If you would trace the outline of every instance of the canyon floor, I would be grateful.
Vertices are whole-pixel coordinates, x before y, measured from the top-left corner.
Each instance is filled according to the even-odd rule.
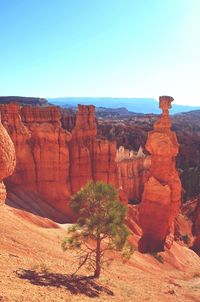
[[[118,253],[113,253],[114,260],[110,267],[103,271],[99,280],[94,279],[90,276],[93,272],[80,271],[80,275],[74,277],[71,275],[74,271],[76,267],[74,255],[72,251],[63,252],[61,248],[61,243],[66,234],[66,230],[52,222],[25,212],[4,205],[0,207],[0,286],[0,302],[41,302],[102,301],[114,301],[119,302],[126,301],[175,302],[180,302],[200,301],[200,258],[192,251],[175,243],[170,251],[159,253],[159,257],[147,254],[145,255],[135,251],[131,259],[125,264]]]

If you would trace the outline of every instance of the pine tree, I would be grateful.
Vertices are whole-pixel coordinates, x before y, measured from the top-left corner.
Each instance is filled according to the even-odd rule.
[[[83,265],[87,265],[89,268],[94,270],[94,277],[99,278],[103,264],[110,262],[103,257],[108,250],[115,250],[122,251],[125,257],[129,258],[133,251],[133,246],[128,241],[128,239],[130,232],[124,223],[126,212],[127,211],[126,206],[119,202],[115,188],[111,185],[100,182],[89,182],[89,183],[73,196],[72,196],[70,205],[72,209],[79,217],[76,224],[69,229],[67,238],[63,241],[62,246],[64,250],[69,249],[78,249],[78,256],[79,264],[76,273]]]

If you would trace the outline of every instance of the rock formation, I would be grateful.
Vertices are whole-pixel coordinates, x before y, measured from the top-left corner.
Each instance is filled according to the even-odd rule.
[[[140,223],[143,233],[142,237],[139,243],[139,248],[141,252],[156,252],[164,250],[164,246],[170,248],[173,242],[174,222],[176,216],[179,210],[181,198],[181,184],[175,164],[175,158],[178,153],[178,144],[175,132],[171,132],[171,122],[169,116],[169,109],[174,98],[163,96],[160,99],[160,107],[163,112],[160,118],[154,123],[154,130],[149,133],[146,145],[146,149],[151,153],[151,159],[150,176],[147,182],[145,183],[139,217]]]
[[[6,198],[6,190],[3,181],[3,179],[7,177],[13,173],[15,166],[16,162],[14,145],[9,136],[6,130],[3,126],[0,119],[0,204],[4,203]]]
[[[195,213],[193,223],[193,233],[195,237],[195,239],[193,245],[193,249],[200,257],[200,195],[197,199],[197,204],[195,209]]]
[[[60,108],[56,107],[37,107],[25,106],[21,107],[17,104],[0,105],[2,121],[15,145],[17,160],[17,165],[14,173],[6,181],[8,192],[7,202],[16,207],[21,207],[36,214],[48,217],[59,222],[70,222],[73,218],[69,205],[70,196],[77,191],[90,180],[100,180],[114,185],[119,191],[120,199],[124,202],[140,202],[145,182],[142,210],[144,212],[145,197],[148,192],[148,185],[156,188],[162,186],[157,192],[162,192],[163,202],[160,213],[157,210],[158,216],[162,211],[171,219],[168,223],[172,229],[173,213],[177,213],[174,208],[179,200],[179,196],[176,187],[178,181],[173,158],[177,153],[177,147],[175,137],[166,123],[166,116],[162,127],[157,122],[153,132],[149,134],[149,140],[146,147],[152,154],[152,165],[150,156],[146,156],[140,147],[138,152],[126,150],[121,146],[117,152],[116,142],[101,139],[97,139],[97,129],[94,106],[87,106],[79,105],[76,118],[70,112],[70,118],[65,117],[65,126],[63,124]],[[162,143],[168,142],[164,154],[158,137],[164,136]],[[164,201],[168,204],[170,192],[172,192],[172,206],[164,208]],[[165,173],[159,170],[160,162],[165,168]],[[71,128],[75,124],[71,133],[62,127]],[[151,164],[151,175],[153,179],[149,178],[149,168]],[[150,208],[148,203],[146,218]],[[159,152],[156,148],[159,143]],[[166,226],[161,229],[165,232]],[[157,196],[152,199],[157,201]],[[171,165],[169,171],[167,165]],[[167,178],[167,170],[170,178]],[[170,175],[172,170],[174,177]],[[166,213],[170,209],[170,215]]]
[[[45,216],[60,222],[66,222],[73,218],[69,205],[70,196],[77,191],[89,180],[100,180],[111,183],[117,186],[117,167],[115,162],[116,150],[116,143],[105,140],[96,140],[96,123],[94,111],[94,106],[79,106],[76,119],[76,124],[71,133],[67,131],[62,127],[60,109],[56,107],[33,107],[27,106],[21,107],[17,104],[0,105],[2,118],[2,122],[8,131],[15,146],[17,159],[17,164],[15,172],[5,181],[8,189],[8,203],[16,207],[22,207],[27,210],[37,214]]]
[[[69,181],[69,151],[68,144],[71,137],[70,133],[61,128],[60,117],[60,113],[58,107],[30,107],[28,106],[20,108],[18,104],[11,104],[7,105],[1,105],[2,122],[7,129],[15,145],[17,160],[17,164],[15,172],[12,176],[7,179],[6,183],[8,190],[14,194],[19,195],[15,192],[20,192],[20,198],[23,191],[25,204],[30,199],[32,194],[38,193],[40,197],[61,213],[68,214],[69,210],[66,201],[69,197],[71,193]],[[37,201],[38,197],[34,195],[35,201],[35,208],[38,208]],[[52,218],[57,218],[53,216]]]
[[[139,148],[138,152],[130,151],[122,146],[117,150],[116,160],[117,164],[118,185],[120,189],[126,194],[123,199],[127,199],[131,203],[140,203],[142,194],[144,188],[144,184],[148,177],[151,160],[150,156],[145,156],[141,147]]]
[[[95,106],[89,106],[79,105],[77,114],[76,119],[76,124],[72,132],[72,139],[70,143],[70,174],[72,193],[74,193],[81,188],[81,186],[85,185],[88,180],[101,180],[105,182],[110,183],[117,186],[117,169],[115,161],[116,151],[116,142],[110,142],[107,140],[96,140],[97,129],[94,112]]]
[[[65,108],[60,108],[61,117],[61,121],[62,127],[63,128],[66,130],[71,132],[72,130],[75,126],[76,120],[76,116],[75,112],[71,109]]]

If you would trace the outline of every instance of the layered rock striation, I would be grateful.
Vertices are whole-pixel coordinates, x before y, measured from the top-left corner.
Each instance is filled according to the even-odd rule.
[[[6,197],[6,190],[3,181],[4,178],[6,178],[12,174],[14,170],[16,162],[15,152],[14,145],[7,132],[0,120],[0,204],[4,204]]]
[[[125,198],[121,198],[128,200],[128,202],[133,204],[140,203],[144,186],[144,184],[148,178],[149,174],[149,169],[151,162],[151,158],[143,153],[142,147],[139,148],[138,152],[130,151],[122,146],[117,150],[116,158],[117,168],[118,184],[120,191],[122,191]]]
[[[169,116],[169,109],[174,98],[164,96],[160,98],[160,107],[163,112],[160,118],[155,122],[153,131],[149,132],[146,147],[151,155],[150,175],[147,182],[145,183],[139,217],[140,223],[143,233],[142,237],[139,243],[139,248],[141,252],[156,252],[164,250],[165,245],[170,248],[173,242],[174,222],[176,216],[179,210],[181,199],[181,183],[179,177],[178,171],[176,170],[175,159],[178,153],[178,144],[176,134],[171,129],[171,122]]]
[[[7,179],[6,184],[9,192],[8,197],[8,203],[16,207],[21,207],[28,211],[48,217],[60,222],[70,221],[73,217],[69,205],[70,196],[81,188],[88,180],[100,180],[111,183],[117,187],[117,167],[115,162],[116,150],[116,143],[105,140],[96,140],[96,123],[94,111],[94,106],[79,106],[76,118],[76,123],[71,133],[64,129],[61,123],[62,119],[59,107],[33,107],[27,106],[21,107],[17,104],[0,105],[2,118],[2,122],[10,135],[15,147],[17,159],[17,163],[15,171],[12,176]]]
[[[61,213],[68,214],[69,210],[66,203],[67,198],[69,198],[71,191],[69,181],[69,142],[72,134],[62,129],[60,121],[61,116],[58,107],[52,107],[41,108],[37,107],[21,107],[17,104],[10,104],[8,105],[1,105],[2,122],[7,129],[15,146],[17,161],[16,169],[12,176],[7,179],[6,183],[10,194],[8,194],[13,203],[18,203],[18,192],[24,196],[25,209],[30,209],[28,204],[31,199],[31,194],[35,200],[33,212],[37,211],[38,205],[36,201],[42,199],[51,205]],[[51,218],[57,219],[57,214]]]
[[[71,163],[70,168],[70,174],[72,193],[74,193],[79,190],[81,186],[85,185],[88,180],[100,180],[117,186],[117,167],[115,162],[116,150],[116,142],[111,142],[107,140],[102,140],[96,139],[97,129],[94,112],[95,108],[94,106],[89,106],[79,105],[77,114],[76,119],[76,124],[72,132],[72,139],[70,143],[70,159]]]

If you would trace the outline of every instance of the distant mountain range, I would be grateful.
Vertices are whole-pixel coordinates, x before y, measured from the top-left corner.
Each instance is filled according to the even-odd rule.
[[[152,113],[156,114],[160,114],[161,112],[159,108],[158,103],[155,99],[149,98],[111,98],[105,97],[99,98],[83,97],[72,97],[50,98],[22,97],[17,96],[0,96],[0,104],[5,104],[15,102],[19,103],[23,105],[42,106],[56,105],[64,108],[77,107],[78,104],[94,105],[100,109],[97,109],[99,116],[104,115],[131,115],[134,113],[150,114]],[[174,104],[171,110],[171,114],[183,113],[196,110],[200,110],[200,106],[187,106]],[[105,110],[109,107],[109,111]]]
[[[46,98],[51,103],[63,107],[73,107],[79,104],[91,105],[95,105],[96,107],[115,108],[119,108],[123,107],[127,109],[132,112],[148,114],[149,113],[159,114],[161,112],[158,107],[158,103],[155,99],[149,98],[115,98],[101,97],[103,98],[97,97],[63,97],[59,98]],[[188,106],[173,104],[173,107],[170,112],[173,114],[195,110],[200,110],[200,106]]]

